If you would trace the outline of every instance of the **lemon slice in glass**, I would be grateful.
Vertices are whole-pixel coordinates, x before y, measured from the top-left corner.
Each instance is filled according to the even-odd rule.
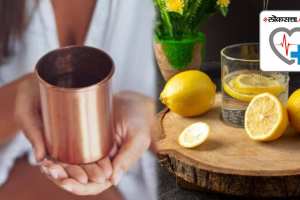
[[[234,86],[234,79],[227,82],[224,81],[223,86],[224,91],[230,96],[234,98],[235,99],[246,102],[249,102],[254,98],[255,94],[242,93],[236,90]]]
[[[280,83],[280,82],[272,77],[266,76],[262,74],[254,73],[249,73],[247,74],[241,74],[239,75],[234,79],[233,86],[235,90],[241,93],[256,94],[258,94],[267,92],[273,94],[277,96],[283,92],[284,92],[285,88]]]
[[[275,140],[282,136],[286,129],[288,125],[288,117],[286,108],[282,104],[277,97],[269,93],[264,93],[254,97],[250,103],[246,111],[245,116],[245,129],[249,137],[254,140],[259,141],[270,141]]]
[[[189,126],[183,130],[178,139],[179,144],[183,147],[188,148],[194,148],[205,142],[208,137],[210,130],[209,126],[205,123],[201,122],[197,122]]]

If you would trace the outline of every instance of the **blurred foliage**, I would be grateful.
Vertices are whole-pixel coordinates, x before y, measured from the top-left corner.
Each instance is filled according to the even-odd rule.
[[[167,0],[154,0],[157,12],[156,26],[155,31],[156,39],[173,40],[180,40],[186,38],[191,38],[196,36],[202,23],[206,21],[208,17],[218,12],[225,16],[227,15],[228,11],[228,7],[230,3],[230,0]]]

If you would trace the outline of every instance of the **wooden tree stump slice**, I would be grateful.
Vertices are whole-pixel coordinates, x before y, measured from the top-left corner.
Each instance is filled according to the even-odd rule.
[[[289,131],[280,139],[273,142],[264,143],[252,141],[246,134],[244,129],[234,128],[223,123],[220,119],[220,107],[221,99],[219,95],[215,107],[209,112],[202,116],[194,118],[184,118],[166,109],[160,113],[158,119],[160,125],[156,137],[156,146],[160,162],[164,166],[180,180],[180,185],[189,188],[224,193],[234,195],[238,195],[260,197],[285,197],[300,196],[300,135]],[[199,121],[205,122],[210,125],[211,131],[208,139],[205,143],[194,149],[186,149],[180,146],[177,141],[179,134],[189,125]]]

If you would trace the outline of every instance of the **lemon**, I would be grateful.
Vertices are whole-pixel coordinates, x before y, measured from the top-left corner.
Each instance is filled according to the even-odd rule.
[[[187,148],[194,148],[205,142],[209,135],[210,130],[209,126],[205,123],[201,122],[197,122],[189,126],[183,130],[178,139],[179,144],[184,147]]]
[[[234,86],[234,78],[232,81],[231,79],[228,83],[224,81],[223,86],[224,92],[228,93],[227,94],[235,99],[246,102],[250,102],[255,96],[255,94],[252,94],[242,93],[236,90]]]
[[[211,80],[208,75],[200,71],[194,70],[190,70],[188,71],[182,72],[172,77],[167,83],[161,93],[160,98],[163,104],[164,104],[172,111],[182,116],[188,117],[195,116],[202,114],[208,111],[214,105],[216,92],[216,86]]]
[[[273,94],[277,96],[283,92],[284,92],[285,88],[281,85],[279,81],[276,80],[272,77],[262,75],[264,74],[253,73],[250,73],[246,74],[241,74],[239,75],[235,78],[233,83],[235,90],[241,93],[256,94],[264,93],[267,92]]]
[[[300,89],[298,89],[290,96],[288,101],[287,106],[290,122],[293,128],[298,132],[300,132]]]
[[[261,141],[271,141],[277,139],[282,136],[286,129],[288,125],[288,117],[286,108],[282,104],[277,97],[269,93],[262,93],[253,98],[248,107],[245,114],[245,129],[250,138],[254,140]]]

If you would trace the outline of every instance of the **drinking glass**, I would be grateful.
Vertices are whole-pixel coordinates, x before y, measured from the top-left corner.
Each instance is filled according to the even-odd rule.
[[[263,93],[268,92],[273,94],[276,96],[285,104],[288,98],[289,82],[289,78],[288,73],[278,72],[264,72],[259,69],[259,43],[244,43],[242,44],[237,44],[226,47],[221,51],[221,61],[222,97],[222,104],[221,113],[223,121],[228,124],[235,127],[244,127],[244,117],[247,106],[254,96]]]

